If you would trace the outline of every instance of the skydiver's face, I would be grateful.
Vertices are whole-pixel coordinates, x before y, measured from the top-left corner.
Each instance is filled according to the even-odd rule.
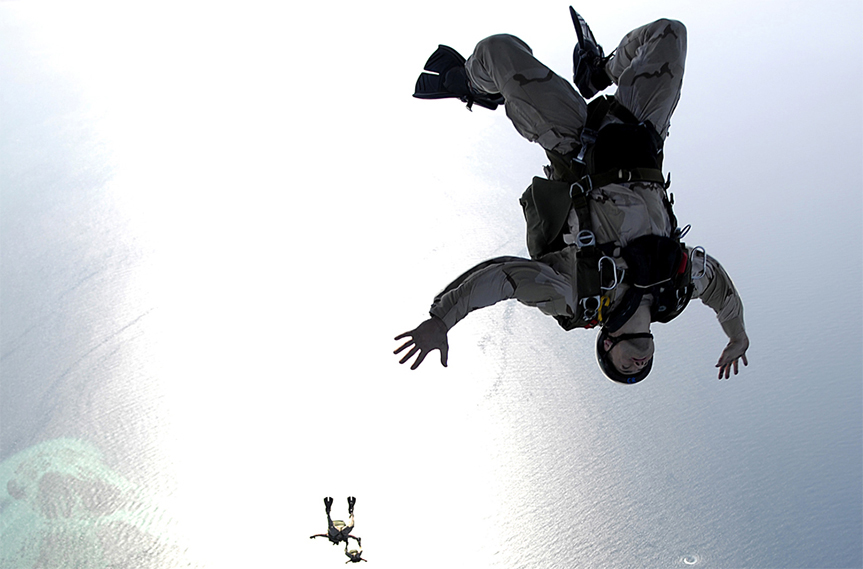
[[[612,342],[609,340],[604,341],[606,350],[610,349],[608,356],[615,368],[621,373],[625,375],[633,375],[637,373],[647,366],[655,351],[655,345],[652,338],[639,342],[631,340],[623,340],[612,346]]]

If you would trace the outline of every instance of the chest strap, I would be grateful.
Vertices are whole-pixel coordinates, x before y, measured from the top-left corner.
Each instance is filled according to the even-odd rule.
[[[577,193],[586,194],[595,188],[599,188],[614,183],[639,182],[654,182],[662,184],[667,189],[670,185],[670,174],[668,179],[665,178],[660,170],[649,168],[634,168],[630,169],[614,169],[601,173],[584,176],[570,186],[570,197],[574,199]]]

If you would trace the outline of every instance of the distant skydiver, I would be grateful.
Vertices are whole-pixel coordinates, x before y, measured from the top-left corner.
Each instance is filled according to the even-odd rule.
[[[333,502],[333,497],[325,497],[324,501],[328,524],[328,533],[324,534],[318,534],[310,536],[310,540],[319,537],[327,537],[332,544],[337,544],[344,541],[347,549],[348,537],[355,537],[349,535],[354,527],[354,516],[353,512],[356,499],[355,497],[347,497],[348,503],[349,523],[339,520],[333,521],[331,517],[331,509]]]
[[[361,538],[353,538],[356,540],[358,549],[350,550],[348,548],[348,543],[346,539],[345,546],[345,554],[349,560],[344,563],[356,563],[362,561],[367,562],[367,560],[361,557],[362,551]]]
[[[507,115],[522,136],[543,146],[551,164],[545,167],[546,178],[535,177],[520,201],[527,224],[527,244],[531,258],[499,257],[478,264],[452,282],[433,300],[429,319],[395,339],[408,339],[394,353],[408,350],[399,363],[417,356],[410,369],[416,369],[433,349],[439,350],[442,365],[447,366],[449,330],[470,312],[512,298],[554,317],[564,329],[600,327],[595,349],[601,372],[614,381],[631,384],[646,378],[652,366],[655,346],[650,329],[651,322],[668,322],[682,312],[691,298],[698,298],[713,310],[729,340],[718,361],[719,378],[737,374],[740,358],[746,366],[749,341],[744,326],[742,302],[727,272],[701,247],[687,247],[680,241],[689,228],[679,228],[667,191],[671,181],[662,174],[663,146],[681,91],[686,51],[686,28],[679,21],[662,19],[627,33],[615,51],[606,57],[584,20],[570,7],[578,39],[573,56],[573,80],[579,91],[536,59],[527,44],[513,35],[494,35],[479,42],[467,62],[455,49],[442,45],[432,54],[417,82],[414,97],[429,99],[457,97],[471,108],[475,104],[492,110],[504,103]],[[618,87],[614,96],[604,96],[585,102],[613,83]]]

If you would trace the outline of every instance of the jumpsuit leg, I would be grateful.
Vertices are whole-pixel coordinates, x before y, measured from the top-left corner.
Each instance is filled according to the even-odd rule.
[[[465,65],[470,82],[474,88],[489,93],[500,93],[504,96],[506,113],[519,133],[529,141],[539,143],[544,149],[566,154],[580,147],[579,133],[586,119],[586,103],[569,82],[553,72],[534,57],[529,46],[519,38],[505,33],[488,37],[479,42]]]
[[[329,539],[331,540],[337,539],[340,534],[340,530],[336,526],[331,516],[331,513],[328,508],[327,512],[328,530]]]
[[[631,31],[624,37],[606,68],[606,72],[617,85],[616,99],[634,114],[640,121],[650,121],[663,139],[667,138],[671,116],[679,101],[682,85],[687,45],[686,28],[680,21],[661,19]]]
[[[353,513],[351,513],[348,522],[341,530],[340,537],[347,543],[350,533],[354,529],[355,522]]]

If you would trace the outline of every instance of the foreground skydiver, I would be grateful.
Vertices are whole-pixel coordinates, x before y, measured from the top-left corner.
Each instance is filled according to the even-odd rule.
[[[331,515],[331,510],[333,502],[333,497],[325,497],[324,501],[328,524],[328,533],[324,534],[318,534],[310,536],[310,539],[321,537],[326,537],[334,545],[344,541],[346,545],[346,552],[349,537],[355,537],[349,535],[353,529],[355,522],[353,513],[356,497],[347,497],[348,504],[349,520],[347,524],[341,520],[332,520]]]
[[[746,352],[750,344],[744,327],[742,302],[731,280],[720,264],[700,247],[686,247],[681,241],[689,227],[679,229],[667,192],[671,180],[662,174],[663,146],[681,91],[686,51],[686,28],[678,21],[662,19],[629,32],[613,53],[606,57],[583,19],[570,7],[578,38],[574,53],[574,82],[580,93],[535,58],[525,41],[510,35],[494,35],[479,42],[469,60],[443,44],[431,56],[417,82],[415,98],[458,98],[471,108],[474,104],[493,110],[501,104],[520,135],[543,146],[551,164],[545,168],[546,178],[535,178],[520,200],[527,224],[527,243],[531,259],[500,257],[480,263],[454,280],[433,300],[428,321],[394,339],[408,339],[394,353],[408,352],[399,360],[402,364],[417,356],[410,369],[416,369],[431,351],[439,349],[441,365],[448,365],[448,330],[473,310],[512,298],[554,317],[564,329],[601,327],[595,347],[600,370],[611,380],[632,385],[644,379],[651,369],[655,347],[649,324],[668,321],[680,314],[693,297],[713,309],[729,340],[718,361],[719,379],[738,373],[738,360],[748,365]],[[615,95],[586,101],[612,84],[618,86]]]

